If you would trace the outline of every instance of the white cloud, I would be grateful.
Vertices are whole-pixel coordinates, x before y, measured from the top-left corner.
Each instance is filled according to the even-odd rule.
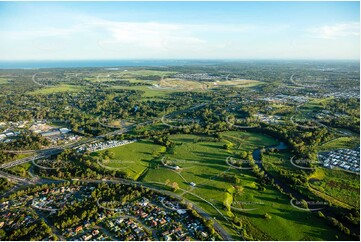
[[[213,49],[219,49],[223,42],[229,41],[227,36],[234,36],[256,30],[257,26],[246,24],[230,24],[226,25],[214,24],[190,24],[170,23],[148,22],[130,22],[114,21],[86,16],[81,16],[77,18],[77,23],[67,28],[47,28],[41,29],[37,28],[25,30],[0,31],[0,36],[5,36],[8,41],[13,40],[21,40],[32,44],[37,50],[52,51],[68,50],[83,41],[88,47],[92,42],[94,47],[107,53],[114,52],[118,54],[122,53],[121,57],[128,58],[134,56],[139,57],[144,56],[157,58],[157,55],[166,57],[179,56],[187,57],[197,55],[202,57],[202,52],[208,52]],[[219,39],[216,41],[212,40],[215,37]]]
[[[298,42],[293,43],[292,39],[296,37],[287,33],[294,30],[290,24],[234,24],[191,24],[177,23],[112,21],[104,19],[86,16],[77,16],[73,25],[67,27],[57,28],[53,27],[39,28],[35,27],[25,30],[0,31],[0,50],[3,59],[27,59],[31,58],[48,59],[95,59],[100,58],[105,59],[160,58],[269,58],[286,57],[287,53],[292,53],[291,57],[322,56],[325,52],[322,46],[329,46],[327,54],[334,56],[353,56],[357,46],[355,43],[356,39],[349,36],[359,36],[359,23],[343,23],[332,25],[319,26],[305,30],[314,38],[310,38],[300,31],[301,36],[297,35]],[[338,41],[327,41],[336,37]]]
[[[95,25],[102,28],[110,35],[101,36],[98,43],[103,48],[109,48],[112,46],[117,46],[122,49],[127,46],[131,46],[141,48],[149,48],[160,51],[164,51],[170,47],[179,44],[192,44],[196,45],[206,42],[203,40],[195,36],[182,25],[157,23],[153,22],[138,23],[120,22],[104,22]]]
[[[250,25],[227,25],[209,24],[205,25],[193,24],[169,24],[154,22],[120,22],[97,19],[93,19],[90,21],[86,21],[92,26],[102,29],[106,34],[99,39],[98,43],[101,48],[108,50],[123,50],[129,47],[136,47],[156,51],[167,51],[177,49],[177,50],[193,48],[199,48],[203,49],[204,45],[209,44],[209,39],[206,35],[220,35],[223,33],[244,33],[253,29],[254,27]]]
[[[319,26],[308,29],[309,34],[310,33],[314,35],[312,36],[318,38],[330,39],[334,39],[344,37],[355,36],[359,36],[360,30],[360,24],[357,22],[350,22],[348,23],[341,23],[330,25]]]

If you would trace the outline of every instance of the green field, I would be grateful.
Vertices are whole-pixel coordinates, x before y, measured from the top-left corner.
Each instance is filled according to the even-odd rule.
[[[120,76],[130,77],[134,77],[151,76],[160,76],[175,74],[176,72],[163,71],[151,70],[129,70],[127,71],[119,72],[116,74],[122,75]]]
[[[256,148],[277,144],[278,142],[270,137],[256,133],[231,131],[222,134],[223,141],[212,142],[203,136],[191,135],[170,135],[170,139],[176,143],[175,149],[165,155],[182,169],[178,171],[164,167],[159,163],[159,167],[149,169],[142,181],[153,184],[164,184],[168,180],[172,182],[177,182],[180,188],[177,193],[194,202],[225,226],[228,232],[238,239],[240,238],[230,224],[208,202],[212,203],[222,214],[230,219],[234,216],[240,217],[248,232],[252,233],[253,239],[258,240],[265,239],[272,240],[334,240],[338,238],[348,239],[324,223],[325,221],[310,213],[293,208],[290,204],[290,199],[271,186],[266,186],[265,192],[257,189],[260,185],[250,170],[236,170],[226,165],[225,159],[234,152],[240,150],[251,151]],[[241,179],[239,184],[228,181],[221,176],[224,174],[230,175],[234,174]],[[245,188],[241,194],[236,194],[232,192],[237,185]],[[226,210],[223,204],[230,204],[233,199],[236,209]],[[222,146],[228,142],[232,142],[234,148],[227,150]],[[269,220],[264,218],[265,212],[273,218]],[[257,208],[254,210],[242,211],[238,208],[244,209]],[[238,206],[240,202],[247,202],[252,203]],[[195,187],[190,186],[190,182],[196,183]]]
[[[26,163],[9,168],[10,171],[14,172],[18,175],[22,177],[24,177],[29,178],[30,176],[28,172],[28,171],[30,168],[32,164],[31,162],[28,162]],[[29,155],[27,155],[23,157],[20,158],[23,158],[27,156]]]
[[[328,151],[336,149],[344,148],[348,148],[352,149],[356,147],[360,142],[360,141],[359,137],[340,137],[324,144],[318,147],[318,151]]]
[[[347,204],[353,207],[359,208],[360,204],[360,176],[352,173],[348,173],[343,171],[323,168],[317,168],[316,175],[310,176],[310,183],[311,187],[322,193],[335,199],[339,201]],[[331,201],[332,203],[332,199],[327,199]]]
[[[0,84],[7,84],[8,82],[8,78],[0,78]]]
[[[222,210],[222,206],[225,190],[229,188],[230,184],[220,178],[221,172],[228,172],[229,167],[225,163],[225,159],[231,154],[223,148],[224,142],[197,142],[197,140],[203,137],[194,135],[172,135],[170,137],[172,141],[176,143],[173,154],[166,154],[169,158],[174,160],[177,159],[182,171],[180,172],[164,167],[160,164],[159,168],[149,169],[143,180],[145,182],[153,184],[156,183],[165,183],[167,179],[171,182],[177,182],[182,190],[177,192],[195,202],[199,201],[199,205],[209,213],[212,217],[216,216],[217,218],[222,219],[219,215],[216,210],[203,201],[191,194],[187,193],[188,192],[193,193],[213,203],[222,205],[218,208]],[[196,187],[191,187],[190,182],[196,183]],[[235,231],[228,231],[235,236],[236,235]],[[223,211],[225,215],[227,213]]]
[[[300,170],[301,169],[297,168],[291,164],[290,160],[292,156],[291,152],[286,151],[282,151],[279,153],[277,153],[263,154],[263,164],[264,168],[274,176],[279,176],[278,171],[282,169],[291,170],[294,172],[296,172]]]
[[[243,202],[254,203],[243,207],[248,209],[252,208],[255,210],[241,211],[233,211],[237,216],[241,216],[252,233],[255,239],[260,240],[337,240],[337,236],[339,238],[348,239],[343,234],[326,225],[324,220],[309,212],[298,210],[290,205],[290,201],[289,197],[280,193],[274,188],[270,186],[266,186],[266,190],[261,192],[248,184],[257,184],[257,180],[251,174],[249,175],[245,174],[242,178],[242,184],[244,187],[244,191],[242,195],[235,198],[235,202],[239,201]],[[265,216],[266,213],[270,215],[272,219],[266,219]]]
[[[158,77],[160,78],[167,75],[171,75],[176,73],[177,72],[160,71],[152,70],[136,69],[132,70],[130,69],[126,71],[123,70],[113,71],[101,72],[96,72],[91,76],[87,76],[86,79],[92,82],[99,82],[117,80],[124,80],[128,81],[135,80],[141,78],[139,81],[145,81],[141,79],[143,79],[148,76],[153,77]]]
[[[322,167],[317,167],[308,177],[308,179],[312,193],[332,203],[346,208],[359,207],[359,176],[355,174],[344,172],[345,171],[327,169]],[[263,165],[266,170],[275,177],[282,179],[282,175],[280,175],[280,170],[292,170],[296,174],[301,171],[290,163],[290,159],[292,156],[288,151],[284,151],[280,153],[264,154],[263,157]]]
[[[333,99],[333,97],[329,97],[327,98],[313,98],[309,99],[309,102],[308,102],[300,108],[302,109],[300,110],[315,111],[322,108],[327,105],[327,103]]]
[[[113,86],[110,88],[115,89],[134,90],[143,91],[145,92],[143,95],[144,98],[156,98],[163,97],[167,96],[172,93],[177,92],[177,90],[163,89],[165,90],[159,89],[151,89],[149,85],[146,85],[142,86]]]
[[[135,180],[137,180],[142,173],[149,167],[149,163],[157,156],[166,149],[163,146],[157,145],[148,141],[143,141],[141,140],[134,143],[129,144],[108,149],[106,149],[114,153],[114,157],[108,161],[102,161],[102,164],[110,169],[114,169],[124,170],[126,173],[128,178]],[[105,153],[105,149],[102,151],[96,153],[100,154]]]
[[[233,143],[235,151],[253,151],[254,149],[269,146],[276,145],[280,142],[277,141],[273,138],[269,136],[258,133],[233,131],[222,132],[222,138],[229,141]]]
[[[82,91],[84,90],[82,87],[78,86],[63,84],[61,84],[61,85],[49,87],[44,87],[35,91],[29,92],[29,94],[47,94],[59,92],[73,92]]]

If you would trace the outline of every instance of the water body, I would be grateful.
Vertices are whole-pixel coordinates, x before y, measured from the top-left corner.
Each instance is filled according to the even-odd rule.
[[[288,149],[288,146],[283,142],[281,142],[277,145],[265,147],[267,149],[274,148],[279,150],[283,150]],[[253,151],[252,156],[253,154],[253,159],[256,161],[261,161],[261,149],[257,149]]]
[[[171,66],[194,65],[209,65],[223,63],[227,61],[217,60],[69,60],[67,61],[0,61],[0,69],[27,69],[50,68],[71,68],[94,67],[105,67],[110,68],[123,67],[140,67],[145,66],[149,67],[154,66],[154,67],[165,66]]]

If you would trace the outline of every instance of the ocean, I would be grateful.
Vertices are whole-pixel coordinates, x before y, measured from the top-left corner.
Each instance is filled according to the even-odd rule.
[[[133,67],[146,66],[150,67],[152,66],[156,67],[163,66],[170,66],[193,65],[207,65],[220,63],[224,63],[226,61],[218,60],[76,60],[56,61],[52,60],[48,61],[41,60],[43,61],[0,61],[0,69],[27,69],[50,68],[71,68],[94,67]]]

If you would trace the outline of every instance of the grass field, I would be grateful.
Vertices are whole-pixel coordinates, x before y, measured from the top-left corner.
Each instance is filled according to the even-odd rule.
[[[333,202],[332,198],[352,206],[353,207],[359,208],[360,204],[360,176],[352,173],[348,173],[343,171],[338,170],[334,170],[323,168],[317,168],[316,173],[310,177],[310,181],[311,187],[331,198],[326,198],[331,202]]]
[[[0,78],[0,84],[7,84],[8,83],[8,79],[10,78]]]
[[[182,90],[198,90],[202,89],[202,90],[207,88],[205,84],[201,82],[196,81],[179,79],[171,78],[165,78],[167,79],[162,79],[159,83],[160,87],[165,88],[175,89]]]
[[[182,195],[196,202],[213,217],[217,217],[220,216],[215,209],[205,202],[187,192],[203,197],[209,201],[216,204],[220,204],[220,209],[222,209],[225,191],[229,188],[230,184],[220,178],[221,172],[228,172],[229,167],[225,164],[225,160],[229,153],[223,148],[224,142],[197,142],[197,139],[201,138],[200,136],[192,135],[170,135],[171,140],[177,144],[172,154],[165,154],[172,160],[176,160],[178,161],[177,165],[181,167],[181,172],[160,166],[154,169],[149,169],[146,175],[144,176],[143,181],[149,183],[160,182],[164,184],[168,178],[172,182],[177,182],[179,186],[184,191],[177,191]],[[196,183],[195,187],[190,186],[190,182]],[[235,237],[236,235],[235,231],[230,231]],[[221,217],[218,218],[224,222]]]
[[[145,85],[143,86],[112,86],[111,88],[117,89],[132,90],[137,90],[146,92],[143,95],[144,98],[157,98],[166,96],[172,93],[177,92],[177,90],[163,89],[154,89],[148,88],[152,86]]]
[[[224,81],[213,83],[211,83],[211,87],[217,87],[222,86],[222,87],[226,86],[243,87],[250,87],[258,85],[261,85],[265,83],[255,80],[250,80],[240,79],[236,79],[234,80]]]
[[[142,173],[148,168],[149,164],[160,152],[165,152],[164,147],[150,142],[141,140],[130,144],[107,149],[108,150],[114,153],[114,157],[109,161],[103,161],[102,164],[112,169],[114,168],[122,170],[126,172],[128,178],[135,180],[137,180]],[[105,152],[105,150],[98,152],[96,152],[101,154]]]
[[[154,85],[152,86],[147,85],[135,86],[113,86],[110,88],[133,90],[138,90],[146,92],[143,96],[145,98],[156,98],[163,97],[171,93],[182,91],[203,91],[208,89],[212,89],[217,90],[217,88],[225,86],[246,87],[250,87],[261,84],[263,83],[258,81],[252,80],[237,80],[217,82],[201,82],[197,81],[180,79],[172,78],[163,78],[159,81],[147,81],[136,79],[136,78],[142,76],[138,74],[145,72],[143,71],[135,71],[136,74],[123,73],[122,77],[118,77],[124,79],[130,82],[136,82],[149,83]],[[171,73],[155,72],[152,75],[163,76]],[[97,81],[93,77],[93,81]],[[144,71],[147,73],[150,71]],[[148,75],[151,75],[151,71]],[[154,86],[155,83],[158,86]],[[163,73],[163,75],[160,74]]]
[[[327,105],[327,103],[333,99],[333,97],[330,97],[326,98],[310,98],[308,102],[300,108],[301,110],[310,111],[315,111],[322,108]]]
[[[334,240],[338,238],[348,239],[324,223],[325,221],[310,213],[295,209],[290,204],[290,199],[286,196],[281,194],[273,187],[267,186],[265,191],[258,190],[258,180],[250,170],[238,170],[228,167],[224,160],[236,150],[251,151],[256,148],[277,144],[278,142],[270,137],[256,133],[231,131],[222,134],[223,141],[213,142],[202,136],[190,135],[170,135],[170,139],[176,143],[175,149],[165,155],[182,169],[179,172],[162,166],[159,159],[158,167],[150,168],[141,180],[148,183],[163,183],[167,180],[178,183],[180,189],[177,193],[194,202],[201,207],[226,227],[228,232],[238,239],[240,238],[228,222],[209,203],[213,204],[222,214],[230,219],[235,215],[241,218],[247,228],[253,235],[255,240],[265,239],[284,240]],[[222,176],[225,175],[234,175],[240,178],[239,184],[229,181]],[[235,186],[241,186],[245,189],[241,194],[233,193]],[[223,145],[227,142],[233,142],[233,148],[229,150],[224,149]],[[223,204],[229,204],[233,202],[236,209],[226,210]],[[269,214],[273,218],[265,219],[265,213]],[[196,183],[196,187],[190,186],[190,182]],[[244,209],[257,208],[254,210],[239,210],[239,208]]]
[[[98,82],[111,81],[119,79],[126,80],[134,80],[148,76],[154,77],[156,76],[160,78],[163,76],[170,75],[174,74],[175,72],[162,71],[150,70],[132,70],[130,69],[126,71],[123,70],[113,71],[106,71],[96,72],[91,75],[93,76],[89,76],[85,78],[92,82]]]
[[[308,177],[309,183],[312,189],[312,193],[332,203],[346,208],[359,207],[359,176],[339,170],[332,170],[320,167],[317,167]],[[291,154],[285,150],[280,153],[264,154],[263,157],[263,165],[266,170],[275,177],[282,178],[280,174],[280,170],[291,170],[296,173],[301,171],[290,163]]]
[[[257,181],[250,172],[244,172],[244,176],[242,178],[242,186],[244,186],[244,190],[242,195],[236,197],[234,202],[246,202],[251,205],[243,206],[247,209],[253,208],[255,210],[241,211],[233,211],[237,216],[241,216],[254,235],[254,239],[261,240],[337,240],[337,236],[339,238],[348,239],[343,234],[326,225],[324,220],[309,212],[298,210],[290,206],[290,200],[288,196],[281,194],[274,188],[270,186],[266,186],[266,190],[261,192],[254,188],[254,184],[257,184]],[[265,216],[266,213],[271,216],[271,219],[266,219]]]
[[[271,137],[269,136],[258,133],[246,132],[232,131],[222,132],[222,138],[234,144],[234,149],[238,151],[252,151],[257,148],[274,145],[277,145],[279,142]]]
[[[61,84],[57,86],[48,87],[44,87],[35,91],[29,92],[29,94],[47,94],[59,92],[75,92],[84,90],[79,86],[70,85],[62,84]]]
[[[30,176],[27,171],[29,170],[32,164],[31,162],[28,162],[17,166],[15,166],[8,169],[12,171],[13,172],[14,172],[20,176],[23,177],[29,178]],[[24,157],[20,157],[22,158],[26,157],[25,155]]]
[[[278,172],[278,171],[282,169],[291,170],[295,172],[301,171],[300,170],[300,169],[293,166],[290,161],[292,154],[288,151],[283,151],[279,153],[277,153],[263,154],[263,165],[265,169],[273,175],[273,176],[278,177],[280,176]]]
[[[151,70],[127,70],[129,71],[124,71],[119,75],[126,77],[134,77],[151,76],[160,76],[175,74],[176,72],[163,71]]]
[[[318,151],[328,151],[336,149],[345,148],[347,148],[352,149],[356,147],[356,145],[360,143],[360,141],[359,137],[341,137],[339,138],[338,138],[329,142],[325,143],[322,145],[318,147]]]

